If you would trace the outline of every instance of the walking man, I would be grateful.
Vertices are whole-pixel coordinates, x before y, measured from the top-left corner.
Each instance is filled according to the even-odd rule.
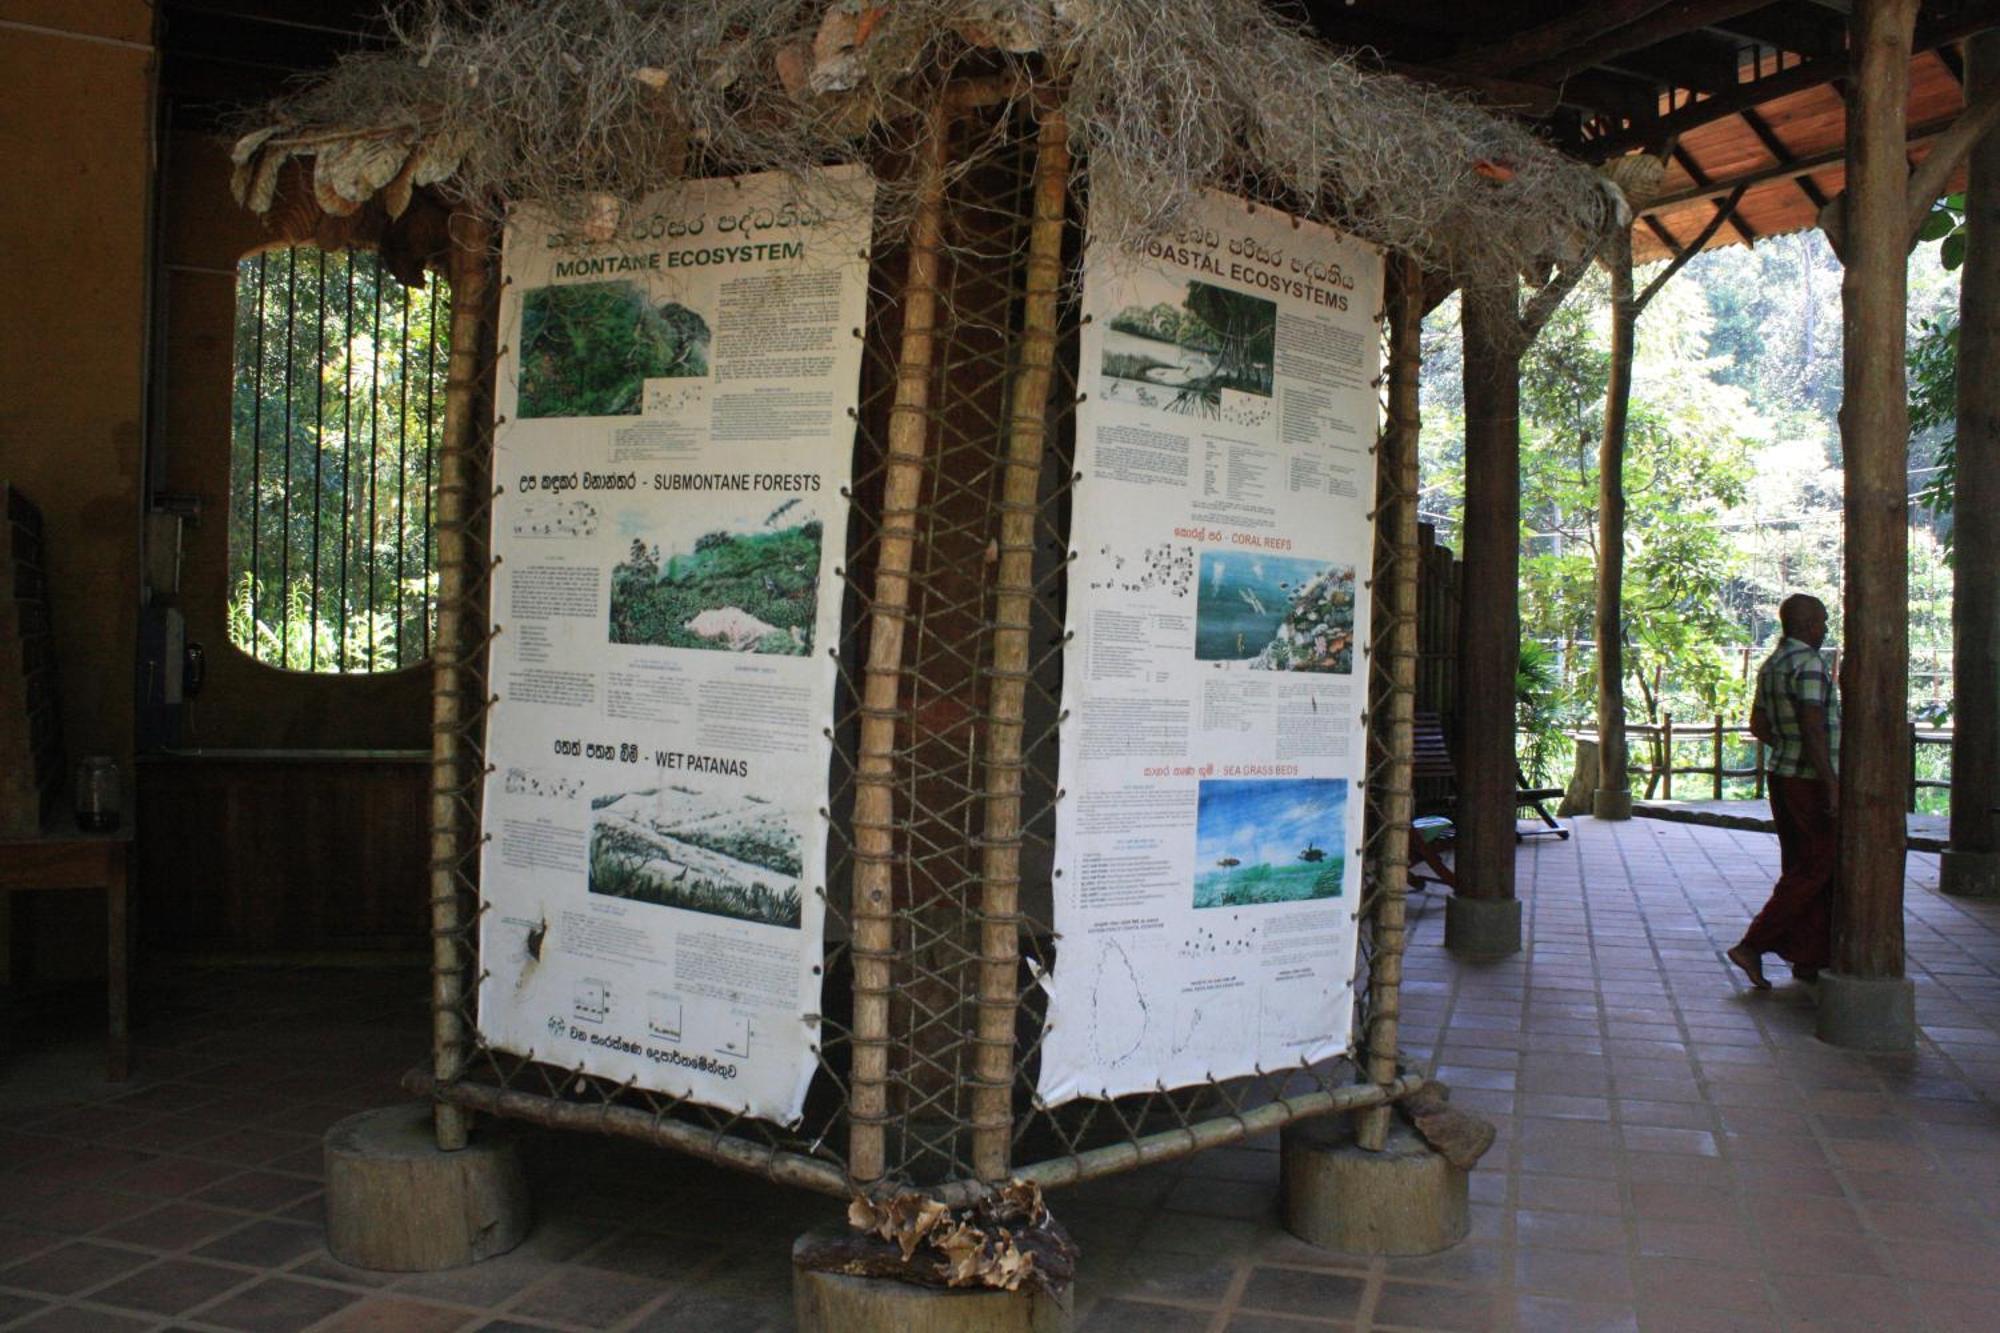
[[[1772,748],[1769,787],[1781,854],[1781,877],[1741,941],[1725,955],[1761,990],[1771,987],[1760,965],[1763,954],[1775,953],[1790,963],[1796,978],[1810,982],[1831,959],[1830,893],[1837,869],[1839,708],[1834,679],[1819,651],[1826,635],[1828,615],[1824,604],[1807,594],[1793,594],[1780,605],[1781,640],[1760,669],[1750,723],[1753,736]]]

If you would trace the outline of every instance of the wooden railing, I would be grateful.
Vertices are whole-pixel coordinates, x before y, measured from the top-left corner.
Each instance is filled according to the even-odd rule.
[[[1733,779],[1750,781],[1756,800],[1767,796],[1768,748],[1750,738],[1747,722],[1731,722],[1719,713],[1707,721],[1679,722],[1668,712],[1657,722],[1627,722],[1626,732],[1633,773],[1647,777],[1643,799],[1726,799],[1726,781]],[[1907,810],[1916,812],[1920,789],[1950,789],[1949,778],[1918,777],[1917,755],[1924,746],[1943,747],[1948,757],[1953,734],[1950,728],[1925,727],[1912,720],[1907,725],[1911,779],[1907,795]],[[1748,766],[1728,766],[1725,761],[1730,744],[1740,738],[1749,741],[1752,761]],[[1706,751],[1707,762],[1688,764],[1677,763],[1676,748],[1693,744]],[[1676,778],[1694,778],[1705,795],[1696,796],[1683,785],[1681,797],[1675,795]],[[1578,733],[1577,739],[1595,739],[1594,732]]]

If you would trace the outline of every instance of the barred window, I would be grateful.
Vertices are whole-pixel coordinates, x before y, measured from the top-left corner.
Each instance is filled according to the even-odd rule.
[[[298,246],[259,252],[240,261],[237,272],[229,525],[229,638],[236,647],[272,667],[303,672],[378,672],[414,665],[428,657],[435,618],[434,463],[443,420],[450,317],[450,294],[436,273],[421,290],[402,286],[373,253]]]

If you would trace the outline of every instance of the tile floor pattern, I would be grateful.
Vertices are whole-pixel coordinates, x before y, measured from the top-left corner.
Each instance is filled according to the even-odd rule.
[[[1939,897],[1935,857],[1911,857],[1908,932],[1924,1038],[1914,1058],[1861,1057],[1815,1043],[1808,994],[1795,984],[1749,995],[1719,956],[1765,893],[1776,859],[1771,837],[1644,821],[1605,826],[1584,820],[1571,842],[1531,841],[1519,860],[1532,946],[1516,960],[1475,966],[1441,953],[1441,901],[1416,899],[1405,1047],[1501,1127],[1500,1143],[1473,1178],[1474,1238],[1439,1256],[1381,1261],[1314,1250],[1287,1237],[1273,1220],[1277,1154],[1268,1140],[1064,1192],[1053,1202],[1086,1251],[1077,1309],[1083,1329],[1283,1333],[1336,1329],[1704,1330],[1805,1328],[2000,1329],[2000,907]],[[578,1136],[530,1138],[540,1222],[520,1251],[470,1270],[402,1277],[345,1269],[322,1246],[318,1134],[342,1115],[396,1098],[395,1076],[422,1053],[421,973],[269,970],[199,973],[149,990],[137,1083],[119,1088],[88,1081],[95,1050],[86,1040],[18,1054],[0,1068],[0,1326],[30,1329],[427,1330],[670,1329],[707,1333],[788,1327],[788,1241],[838,1207],[665,1154]]]

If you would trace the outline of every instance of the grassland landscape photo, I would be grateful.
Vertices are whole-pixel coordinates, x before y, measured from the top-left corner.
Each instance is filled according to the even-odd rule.
[[[686,550],[663,552],[662,545],[634,537],[626,559],[613,567],[608,617],[611,643],[805,657],[813,650],[823,526],[817,518],[801,519],[793,499],[755,523],[711,530],[694,539]]]
[[[1197,867],[1193,885],[1193,906],[1198,909],[1249,906],[1340,897],[1343,884],[1347,780],[1346,779],[1209,779],[1199,783],[1197,818]]]
[[[791,929],[801,925],[801,847],[798,833],[779,808],[755,796],[706,793],[690,787],[665,783],[655,788],[594,798],[588,887],[591,893]]]
[[[625,281],[533,288],[524,294],[519,353],[518,418],[552,418],[636,415],[641,411],[646,379],[704,377],[709,373],[710,325],[700,313],[674,302],[654,303],[639,285]]]
[[[1212,551],[1201,556],[1197,591],[1195,660],[1239,665],[1252,669],[1352,673],[1356,576],[1353,567],[1306,559]]]
[[[1103,338],[1100,367],[1106,398],[1179,413],[1214,418],[1220,416],[1224,389],[1268,397],[1272,394],[1277,306],[1273,301],[1198,281],[1188,281],[1178,299],[1129,304],[1112,316]]]

